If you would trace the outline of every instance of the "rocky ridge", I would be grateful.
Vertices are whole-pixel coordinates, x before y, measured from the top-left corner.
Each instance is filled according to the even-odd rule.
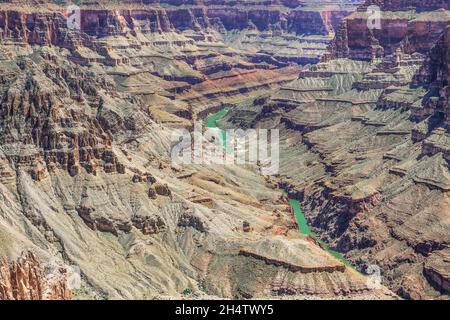
[[[298,227],[285,198],[276,189],[277,183],[261,176],[253,168],[192,165],[176,169],[171,166],[170,149],[172,128],[191,127],[192,121],[226,104],[241,103],[270,92],[298,76],[304,60],[276,58],[271,52],[279,41],[293,41],[294,51],[303,39],[296,25],[272,38],[280,9],[289,12],[297,4],[295,0],[270,3],[275,23],[258,1],[253,21],[235,19],[231,8],[213,10],[207,20],[204,14],[205,7],[180,9],[177,2],[168,3],[95,1],[81,4],[82,22],[80,30],[68,29],[63,6],[40,1],[1,1],[0,6],[0,129],[0,255],[13,262],[23,251],[30,250],[35,254],[20,263],[38,279],[36,265],[53,259],[63,264],[79,266],[81,274],[82,286],[73,292],[73,298],[114,299],[182,297],[187,288],[193,293],[186,298],[246,298],[271,297],[340,299],[344,298],[391,299],[397,297],[384,287],[373,288],[367,279],[324,251],[317,243],[298,233]],[[309,13],[321,26],[311,25],[311,42],[305,41],[305,46],[323,51],[330,28],[336,21],[325,25],[321,14]],[[39,280],[23,285],[32,295],[10,296],[12,285],[5,286],[5,298],[44,298]],[[256,39],[246,51],[232,35],[243,32],[245,38],[256,32]],[[268,38],[268,52],[261,54],[262,40]],[[279,252],[296,252],[290,260]],[[69,298],[64,290],[63,295],[49,295],[55,298]],[[246,1],[240,10],[249,11]],[[1,278],[10,279],[6,271]]]
[[[303,71],[298,79],[282,87],[267,98],[256,101],[254,105],[235,109],[223,121],[225,126],[281,128],[283,140],[281,183],[292,196],[300,200],[308,220],[320,237],[342,253],[362,271],[371,265],[379,266],[386,285],[401,296],[413,299],[448,298],[448,262],[446,251],[450,243],[449,224],[449,156],[448,92],[449,88],[448,55],[450,14],[447,2],[433,1],[423,3],[415,1],[369,1],[357,11],[345,19],[322,62]],[[364,15],[367,7],[377,3],[382,9],[382,29],[372,33],[368,30]]]

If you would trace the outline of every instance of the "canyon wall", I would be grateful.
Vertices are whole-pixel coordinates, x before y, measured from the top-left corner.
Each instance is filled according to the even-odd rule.
[[[448,299],[448,249],[450,244],[449,223],[450,160],[449,153],[450,139],[448,118],[449,98],[449,34],[450,14],[447,1],[369,1],[344,20],[322,61],[301,72],[299,78],[285,85],[269,96],[255,102],[254,108],[236,108],[227,118],[228,125],[269,128],[278,127],[282,133],[282,141],[280,183],[292,197],[301,201],[303,210],[314,231],[335,250],[345,253],[345,257],[361,271],[376,266],[380,268],[383,281],[394,292],[407,299]],[[381,5],[381,30],[368,30],[366,8],[371,4]]]
[[[448,8],[449,4],[445,1],[418,2],[410,1],[389,2],[385,1],[367,1],[358,11],[348,16],[338,29],[336,37],[330,45],[330,52],[325,56],[325,60],[331,57],[346,57],[355,59],[372,60],[394,53],[398,47],[402,47],[403,51],[410,54],[416,52],[424,54],[428,52],[440,37],[443,29],[447,26],[449,17]],[[379,17],[366,9],[371,5],[376,5],[380,7]],[[374,24],[375,20],[379,26]]]
[[[180,8],[177,1],[163,3],[170,5],[162,7],[153,2],[128,1],[119,5],[105,1],[93,1],[80,3],[81,31],[91,36],[104,37],[110,35],[123,35],[129,32],[160,32],[193,30],[206,32],[211,27],[227,30],[241,30],[249,28],[254,28],[259,31],[265,31],[284,32],[299,35],[327,35],[333,32],[342,18],[351,12],[352,7],[326,6],[313,10],[299,6],[293,1],[266,3],[262,1],[257,1],[253,4],[248,2],[218,1],[213,4],[203,3],[188,3]],[[17,38],[22,39],[30,43],[42,44],[60,44],[62,39],[60,33],[64,28],[61,23],[61,15],[68,15],[63,7],[52,6],[45,2],[40,4],[39,12],[28,11],[25,6],[16,6],[19,10],[14,11],[10,5],[5,4],[0,16],[0,26],[3,38]]]

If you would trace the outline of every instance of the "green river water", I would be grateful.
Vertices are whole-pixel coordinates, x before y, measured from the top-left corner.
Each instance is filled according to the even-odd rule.
[[[321,240],[308,224],[307,220],[301,208],[300,202],[298,200],[289,198],[289,203],[291,207],[295,214],[298,224],[299,228],[299,232],[304,235],[308,235],[314,238],[321,246],[326,251],[349,267],[352,267],[349,262],[345,259],[344,255],[338,252],[331,249],[325,242]],[[229,109],[224,109],[207,117],[204,122],[206,128],[219,128],[217,121],[224,117],[228,113]],[[223,145],[226,146],[226,132],[222,130]],[[285,190],[281,190],[284,196],[289,196]]]
[[[205,119],[205,127],[208,128],[219,128],[217,121],[219,120],[227,114],[229,110],[225,108],[218,112],[211,115]],[[224,130],[223,129],[221,133],[222,135],[222,142],[225,149],[226,147],[226,131]]]

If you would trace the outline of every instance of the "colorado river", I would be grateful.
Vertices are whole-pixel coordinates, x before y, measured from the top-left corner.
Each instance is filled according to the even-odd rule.
[[[312,237],[319,243],[321,247],[343,263],[348,267],[352,267],[349,262],[345,259],[344,255],[338,252],[331,249],[328,244],[321,240],[308,224],[307,220],[301,208],[300,202],[295,199],[289,198],[289,204],[295,214],[298,224],[299,232],[304,235],[308,235]],[[229,110],[228,109],[224,109],[207,117],[204,122],[206,128],[219,128],[217,122],[227,114]],[[226,146],[226,132],[222,130],[222,135],[224,147]],[[281,190],[284,196],[288,196],[288,194],[285,190]]]
[[[289,203],[291,207],[295,214],[298,223],[300,234],[308,235],[312,237],[319,243],[321,247],[346,265],[346,266],[351,267],[350,263],[345,259],[344,255],[338,252],[331,249],[328,244],[327,244],[318,237],[316,233],[312,231],[311,227],[309,226],[306,218],[301,208],[300,202],[295,199],[289,198]],[[283,189],[282,191],[283,195],[287,196],[288,194]]]
[[[205,127],[208,128],[219,128],[217,121],[224,117],[228,112],[229,110],[225,108],[220,111],[209,116],[205,119]],[[222,130],[222,142],[225,149],[226,146],[226,131]]]

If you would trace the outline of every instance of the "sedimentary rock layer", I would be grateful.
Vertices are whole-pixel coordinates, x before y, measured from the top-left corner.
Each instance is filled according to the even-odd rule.
[[[260,99],[251,106],[236,108],[225,118],[228,126],[280,127],[284,143],[281,159],[280,182],[292,196],[300,200],[308,220],[322,239],[328,242],[362,270],[371,265],[379,266],[385,282],[395,292],[408,299],[448,298],[446,266],[448,262],[446,249],[450,244],[449,221],[450,215],[449,193],[450,189],[448,99],[449,86],[448,55],[450,17],[447,2],[389,1],[371,1],[344,20],[323,62],[302,71],[298,79],[282,87],[265,99]],[[366,7],[374,3],[382,6],[381,30],[370,31],[367,27]]]
[[[348,16],[337,30],[337,34],[331,45],[330,52],[324,57],[347,58],[373,60],[381,57],[385,54],[393,54],[400,45],[404,52],[409,54],[416,53],[426,54],[437,41],[448,24],[449,12],[448,2],[444,1],[427,2],[417,1],[401,1],[397,2],[375,1],[367,1],[365,5],[360,7],[358,11]],[[370,5],[379,5],[377,13],[367,9]]]
[[[239,166],[210,166],[199,164],[172,166],[171,149],[173,128],[191,128],[194,120],[224,106],[245,103],[268,93],[297,77],[304,63],[317,61],[331,37],[330,33],[347,10],[335,6],[297,9],[304,1],[242,2],[236,7],[227,2],[193,2],[180,7],[181,2],[128,1],[124,2],[100,1],[82,3],[80,29],[70,29],[64,14],[65,7],[44,1],[3,1],[0,5],[1,42],[0,47],[0,255],[13,262],[25,249],[33,250],[37,258],[29,257],[19,263],[31,276],[30,291],[19,294],[25,298],[46,298],[35,261],[48,261],[51,257],[80,268],[81,284],[73,293],[75,298],[109,299],[183,297],[183,292],[192,292],[187,298],[265,298],[269,297],[370,298],[389,299],[397,297],[384,287],[373,288],[365,277],[344,265],[309,238],[299,234],[296,220],[274,182],[261,176],[255,168]],[[1,291],[9,298],[16,298],[13,283]],[[65,298],[67,291],[58,291],[49,298]],[[296,252],[295,257],[280,256],[279,252]],[[9,270],[1,276],[10,279],[9,264],[2,264]],[[280,44],[293,44],[281,52]],[[294,56],[299,48],[305,54],[301,57]],[[267,264],[264,259],[272,259],[276,264]],[[309,26],[296,24],[303,19]]]

